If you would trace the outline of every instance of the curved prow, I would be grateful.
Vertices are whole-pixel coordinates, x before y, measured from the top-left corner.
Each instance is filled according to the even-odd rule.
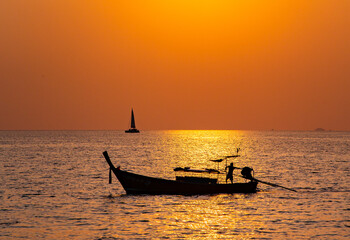
[[[108,151],[104,151],[103,154],[107,162],[112,170],[115,170],[115,168],[111,161],[107,152]]]
[[[112,170],[113,172],[118,178],[117,173],[120,168],[120,167],[115,168],[111,161],[107,152],[106,150],[104,153],[103,151],[103,154],[106,160],[110,167],[109,170],[109,182],[111,185],[112,181]]]

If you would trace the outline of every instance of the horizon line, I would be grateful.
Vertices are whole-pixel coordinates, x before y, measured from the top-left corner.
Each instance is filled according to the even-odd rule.
[[[303,129],[305,130],[297,129],[148,129],[140,130],[140,132],[145,131],[272,131],[270,132],[277,131],[298,131],[311,132],[309,131],[316,132],[350,132],[350,130],[336,130],[328,129],[318,130],[318,128],[314,128],[316,129]],[[0,131],[126,131],[123,129],[0,129]]]

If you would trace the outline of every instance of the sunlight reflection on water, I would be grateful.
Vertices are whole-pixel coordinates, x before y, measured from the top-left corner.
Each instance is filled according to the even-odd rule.
[[[145,131],[137,135],[114,131],[2,131],[0,135],[0,181],[4,184],[0,185],[0,239],[132,239],[137,238],[206,239],[349,239],[349,213],[350,209],[349,180],[350,133],[338,132],[284,132],[222,131]],[[260,184],[261,191],[255,194],[227,194],[196,196],[128,196],[115,177],[112,184],[108,185],[108,167],[102,155],[103,151],[108,150],[113,163],[133,172],[151,176],[174,179],[173,168],[189,166],[196,168],[215,168],[216,164],[207,161],[236,153],[237,146],[242,150],[238,153],[242,156],[233,161],[237,167],[249,166],[253,167],[257,178],[297,189],[296,193]]]

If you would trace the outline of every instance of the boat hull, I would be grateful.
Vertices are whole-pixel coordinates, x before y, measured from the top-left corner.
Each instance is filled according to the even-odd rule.
[[[125,171],[123,171],[118,168],[114,168],[113,171],[116,176],[120,182],[127,194],[148,194],[157,195],[161,194],[174,195],[194,195],[207,194],[230,193],[255,193],[257,188],[257,182],[253,181],[245,183],[221,184],[216,184],[194,183],[171,180],[149,177],[132,173]]]
[[[132,128],[128,130],[125,130],[125,133],[139,133],[140,131],[138,129]]]

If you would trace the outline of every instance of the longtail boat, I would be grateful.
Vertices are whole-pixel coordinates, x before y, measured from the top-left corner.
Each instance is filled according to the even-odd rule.
[[[175,195],[194,195],[207,194],[230,193],[256,193],[258,183],[253,177],[252,179],[248,168],[248,175],[241,176],[249,180],[248,182],[232,183],[221,183],[217,181],[220,171],[213,169],[205,169],[201,170],[186,168],[175,168],[174,172],[193,173],[200,173],[216,175],[216,177],[176,176],[176,180],[172,180],[150,177],[137,174],[126,171],[120,169],[120,166],[115,167],[111,161],[106,150],[103,154],[110,168],[109,178],[111,184],[112,172],[113,172],[123,187],[127,194],[145,194],[158,195],[162,194]],[[211,161],[219,163],[224,159],[213,160]],[[228,156],[226,157],[237,157],[238,155]],[[244,174],[243,170],[241,174]]]

